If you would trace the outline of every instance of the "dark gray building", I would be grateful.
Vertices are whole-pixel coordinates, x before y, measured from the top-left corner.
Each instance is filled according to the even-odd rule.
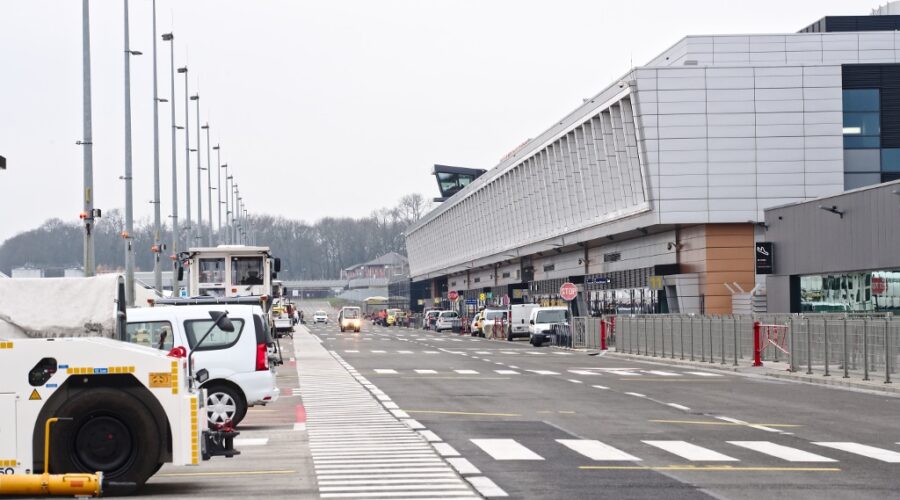
[[[767,277],[768,312],[833,312],[900,311],[900,181],[892,181],[810,201],[774,207],[765,211],[766,239],[773,244],[774,274]]]

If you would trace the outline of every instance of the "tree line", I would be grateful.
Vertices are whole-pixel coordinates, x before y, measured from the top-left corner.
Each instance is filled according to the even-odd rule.
[[[281,279],[338,279],[343,268],[373,259],[388,252],[406,253],[404,231],[430,209],[430,205],[421,194],[410,194],[401,198],[396,206],[375,210],[368,216],[359,218],[339,217],[325,217],[312,224],[303,221],[268,215],[250,215],[247,219],[248,234],[260,245],[269,246],[273,255],[282,259]],[[37,228],[13,236],[0,245],[0,271],[10,274],[12,268],[27,266],[58,270],[81,266],[83,255],[83,228],[79,222],[66,222],[59,219],[50,219]],[[95,256],[98,272],[123,270],[125,253],[122,235],[125,225],[123,212],[111,209],[98,219],[94,228]],[[152,271],[154,226],[148,218],[135,222],[131,236],[135,251],[135,266],[138,271]],[[171,227],[164,227],[161,241],[171,242]],[[164,270],[170,269],[171,263],[166,250],[162,264]]]

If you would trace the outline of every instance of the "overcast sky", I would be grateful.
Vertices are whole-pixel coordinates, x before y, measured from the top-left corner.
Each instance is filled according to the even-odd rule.
[[[442,0],[438,1],[158,0],[158,34],[174,29],[176,66],[188,64],[190,90],[201,94],[201,121],[210,123],[212,144],[221,143],[222,162],[232,166],[250,211],[313,221],[325,216],[362,216],[411,192],[438,195],[430,170],[433,163],[488,168],[524,140],[538,134],[634,66],[641,65],[688,34],[794,32],[825,15],[868,14],[877,2],[854,0],[755,0],[750,2],[643,0],[620,1],[594,0]],[[75,222],[81,209],[82,151],[74,142],[82,137],[82,85],[81,0],[0,0],[0,154],[8,158],[8,170],[0,173],[0,241],[53,217]],[[95,205],[105,210],[124,207],[124,170],[123,1],[94,0],[91,9]],[[130,0],[131,46],[145,54],[132,59],[133,148],[135,212],[138,218],[150,217],[153,186],[151,0]],[[160,106],[160,160],[163,218],[171,213],[170,107]],[[159,97],[170,98],[169,46],[158,44]],[[184,135],[179,133],[177,148],[180,213],[184,214]],[[177,123],[184,124],[184,79],[176,75]],[[195,110],[191,107],[190,126],[196,127]],[[201,143],[206,164],[206,135]]]

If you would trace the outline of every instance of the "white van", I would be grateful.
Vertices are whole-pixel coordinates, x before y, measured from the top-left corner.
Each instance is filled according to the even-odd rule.
[[[362,319],[361,310],[359,307],[346,306],[341,309],[338,316],[338,323],[341,332],[351,330],[357,333],[361,332],[361,323]]]
[[[540,306],[537,304],[516,304],[510,306],[510,328],[506,339],[511,342],[514,338],[521,337],[530,337],[529,322],[531,318],[531,311]]]
[[[134,308],[127,311],[126,341],[153,347],[167,352],[176,347],[184,347],[187,355],[196,348],[193,358],[194,370],[207,369],[210,378],[200,387],[207,389],[206,407],[210,425],[222,424],[229,420],[236,425],[245,417],[248,407],[267,404],[278,399],[280,391],[276,384],[275,367],[269,358],[269,346],[274,343],[267,328],[266,315],[260,307],[247,305],[208,305],[160,306],[146,308]],[[197,344],[213,324],[209,311],[226,311],[234,327],[234,332],[225,332],[215,327],[198,348]]]
[[[441,332],[445,330],[452,330],[454,326],[458,326],[460,320],[457,311],[448,311],[440,311],[436,319],[434,329],[437,332]]]
[[[538,307],[531,310],[529,322],[529,331],[530,343],[537,347],[541,346],[545,340],[548,340],[554,324],[569,324],[569,311],[567,307]]]

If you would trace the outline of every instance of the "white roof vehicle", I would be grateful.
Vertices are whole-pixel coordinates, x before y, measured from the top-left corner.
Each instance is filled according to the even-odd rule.
[[[318,323],[320,322],[327,323],[328,319],[327,313],[325,311],[319,310],[314,313],[313,319],[314,323]]]
[[[277,386],[273,363],[269,363],[269,346],[275,343],[268,333],[263,309],[257,306],[228,304],[224,305],[199,305],[161,306],[128,310],[127,341],[167,351],[182,345],[188,352],[195,351],[193,358],[195,369],[207,369],[210,378],[201,386],[207,390],[206,408],[210,425],[225,424],[228,420],[235,426],[242,421],[249,407],[273,402],[278,399],[280,391]],[[209,312],[225,309],[235,330],[230,333],[214,328],[198,349],[197,344],[201,337],[212,325]]]

